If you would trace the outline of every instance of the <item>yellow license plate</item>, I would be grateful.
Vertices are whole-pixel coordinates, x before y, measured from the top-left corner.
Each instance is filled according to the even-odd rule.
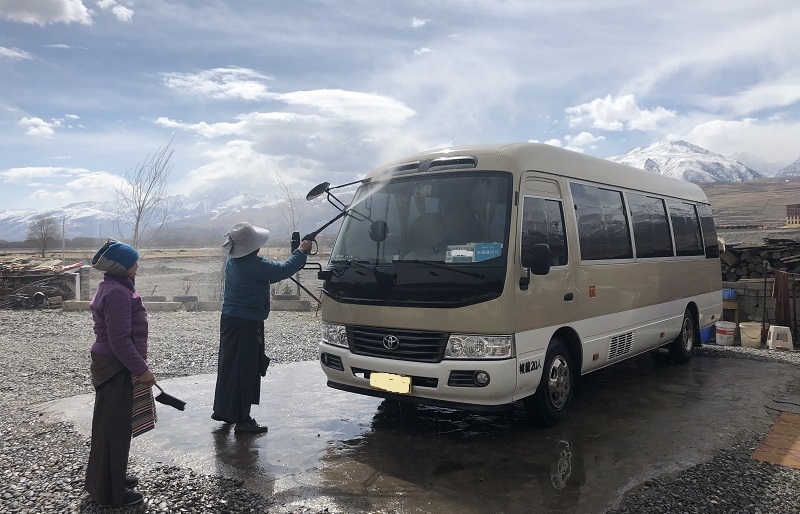
[[[380,373],[374,372],[370,374],[370,385],[372,388],[379,389],[384,391],[402,394],[411,394],[411,377],[398,375],[387,373]]]

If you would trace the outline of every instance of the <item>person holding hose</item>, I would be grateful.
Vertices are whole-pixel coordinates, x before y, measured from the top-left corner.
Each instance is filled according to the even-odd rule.
[[[110,238],[92,259],[92,266],[106,274],[90,304],[94,325],[95,341],[91,347],[91,379],[96,392],[92,423],[91,446],[86,472],[85,488],[93,500],[101,506],[118,507],[140,504],[143,500],[142,494],[133,490],[138,482],[137,477],[126,475],[131,439],[153,428],[155,423],[155,407],[151,390],[157,379],[147,365],[148,333],[147,313],[140,297],[135,291],[134,282],[138,266],[139,254],[133,247]]]
[[[223,248],[226,252],[225,280],[220,329],[218,364],[212,419],[234,425],[235,433],[263,433],[268,431],[268,427],[257,423],[250,415],[251,405],[260,403],[260,385],[259,360],[264,342],[264,323],[270,312],[270,284],[289,278],[305,266],[307,253],[312,249],[312,242],[305,239],[285,262],[273,262],[258,255],[259,250],[269,239],[269,231],[246,222],[236,223],[225,236]]]

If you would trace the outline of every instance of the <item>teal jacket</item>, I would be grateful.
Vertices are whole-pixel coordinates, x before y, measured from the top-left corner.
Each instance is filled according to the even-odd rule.
[[[282,263],[268,260],[254,253],[238,258],[228,258],[225,267],[225,275],[224,298],[221,312],[226,315],[253,320],[262,321],[268,317],[270,309],[270,290],[269,285],[291,277],[305,266],[307,255],[296,249],[291,256]]]

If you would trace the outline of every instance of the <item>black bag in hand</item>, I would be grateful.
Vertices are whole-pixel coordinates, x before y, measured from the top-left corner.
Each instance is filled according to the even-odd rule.
[[[258,365],[259,374],[263,377],[265,376],[270,362],[270,358],[264,353],[263,346],[259,356]]]

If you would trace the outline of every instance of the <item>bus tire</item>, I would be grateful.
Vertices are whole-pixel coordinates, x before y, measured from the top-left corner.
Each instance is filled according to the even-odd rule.
[[[682,324],[681,331],[678,336],[669,346],[669,353],[674,363],[679,364],[685,364],[691,359],[697,335],[696,324],[692,313],[687,309],[684,314]]]
[[[525,400],[525,406],[530,418],[538,424],[547,427],[553,426],[567,417],[575,386],[574,370],[572,360],[565,343],[557,338],[553,338],[549,344],[542,370],[542,376],[536,393]]]

